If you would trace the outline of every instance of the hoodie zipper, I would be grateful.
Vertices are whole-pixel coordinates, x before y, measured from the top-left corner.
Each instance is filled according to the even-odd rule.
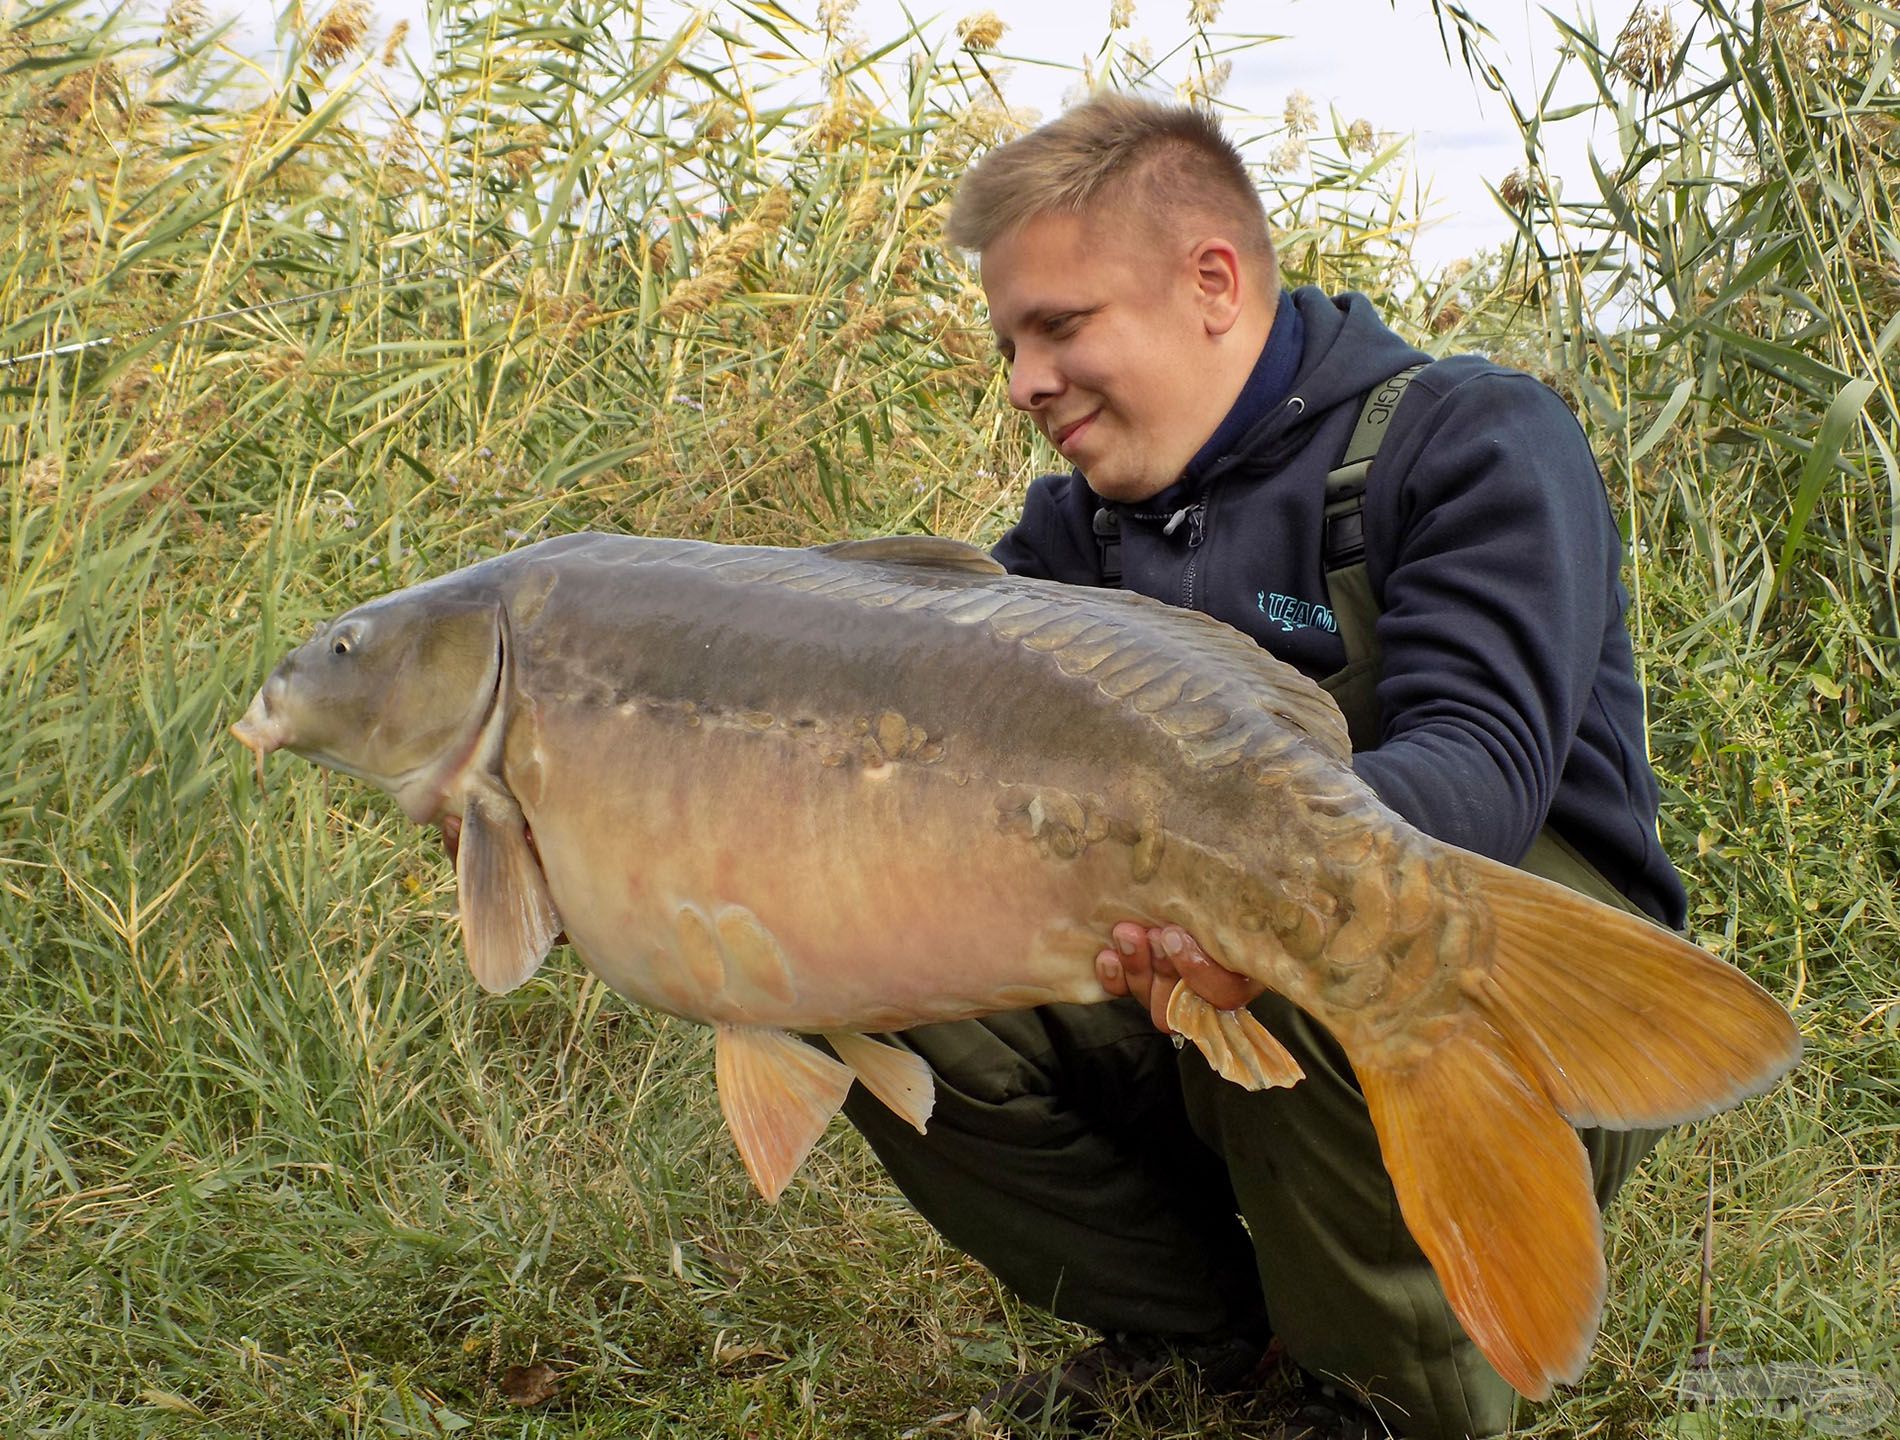
[[[1189,528],[1188,533],[1189,558],[1182,578],[1181,603],[1184,608],[1196,609],[1196,584],[1199,561],[1199,551],[1205,537],[1207,513],[1212,502],[1209,498],[1177,512],[1169,518],[1163,533],[1172,534],[1185,518]]]
[[[1204,499],[1171,516],[1163,533],[1172,533],[1184,517],[1189,525],[1189,559],[1183,574],[1181,603],[1184,608],[1200,609],[1197,600],[1197,583],[1199,576],[1200,549],[1204,540],[1213,502],[1219,489],[1209,488]],[[1304,414],[1308,408],[1307,400],[1295,393],[1285,401],[1281,409],[1296,419]],[[1234,455],[1224,455],[1206,476],[1209,482],[1219,477],[1229,468]]]

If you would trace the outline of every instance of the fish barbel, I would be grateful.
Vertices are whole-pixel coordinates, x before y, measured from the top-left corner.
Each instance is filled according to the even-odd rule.
[[[629,1000],[716,1027],[720,1103],[752,1179],[775,1199],[856,1079],[921,1130],[933,1094],[927,1067],[867,1034],[1050,1002],[1106,1001],[1092,962],[1115,921],[1182,926],[1215,961],[1280,993],[1328,1027],[1359,1078],[1404,1215],[1470,1337],[1511,1385],[1533,1398],[1582,1373],[1605,1293],[1601,1227],[1578,1126],[1659,1127],[1703,1117],[1766,1088],[1799,1058],[1800,1038],[1786,1010],[1736,970],[1656,925],[1426,836],[1385,808],[1352,772],[1345,724],[1325,692],[1229,626],[1134,594],[1008,576],[982,552],[954,541],[895,537],[797,551],[596,534],[549,540],[370,602],[327,624],[277,667],[233,732],[259,758],[281,747],[384,788],[420,823],[459,817],[458,898],[466,950],[479,983],[501,992],[530,978],[562,929],[588,967]],[[1178,986],[1169,1017],[1226,1078],[1253,1088],[1298,1083],[1299,1065],[1246,1011],[1218,1012]],[[837,1060],[794,1036],[825,1035]]]

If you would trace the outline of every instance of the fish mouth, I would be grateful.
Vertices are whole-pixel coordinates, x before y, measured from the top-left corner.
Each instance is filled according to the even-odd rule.
[[[267,794],[264,757],[285,744],[279,723],[270,712],[266,695],[267,686],[260,689],[244,716],[229,727],[229,734],[253,753],[259,790]]]

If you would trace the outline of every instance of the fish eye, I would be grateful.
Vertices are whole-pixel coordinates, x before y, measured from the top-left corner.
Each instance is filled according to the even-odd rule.
[[[338,627],[331,636],[330,652],[335,656],[346,656],[352,653],[361,637],[362,627],[360,623],[352,623]]]

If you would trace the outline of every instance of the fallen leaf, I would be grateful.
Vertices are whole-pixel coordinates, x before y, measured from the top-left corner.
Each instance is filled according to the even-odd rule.
[[[783,1352],[765,1345],[726,1344],[723,1331],[713,1346],[713,1359],[715,1368],[726,1370],[745,1365],[753,1361],[764,1361],[770,1364],[782,1364],[788,1358]]]
[[[499,1382],[501,1393],[509,1404],[523,1408],[542,1404],[554,1397],[558,1389],[557,1377],[552,1367],[542,1361],[528,1366],[511,1365],[505,1368]]]

